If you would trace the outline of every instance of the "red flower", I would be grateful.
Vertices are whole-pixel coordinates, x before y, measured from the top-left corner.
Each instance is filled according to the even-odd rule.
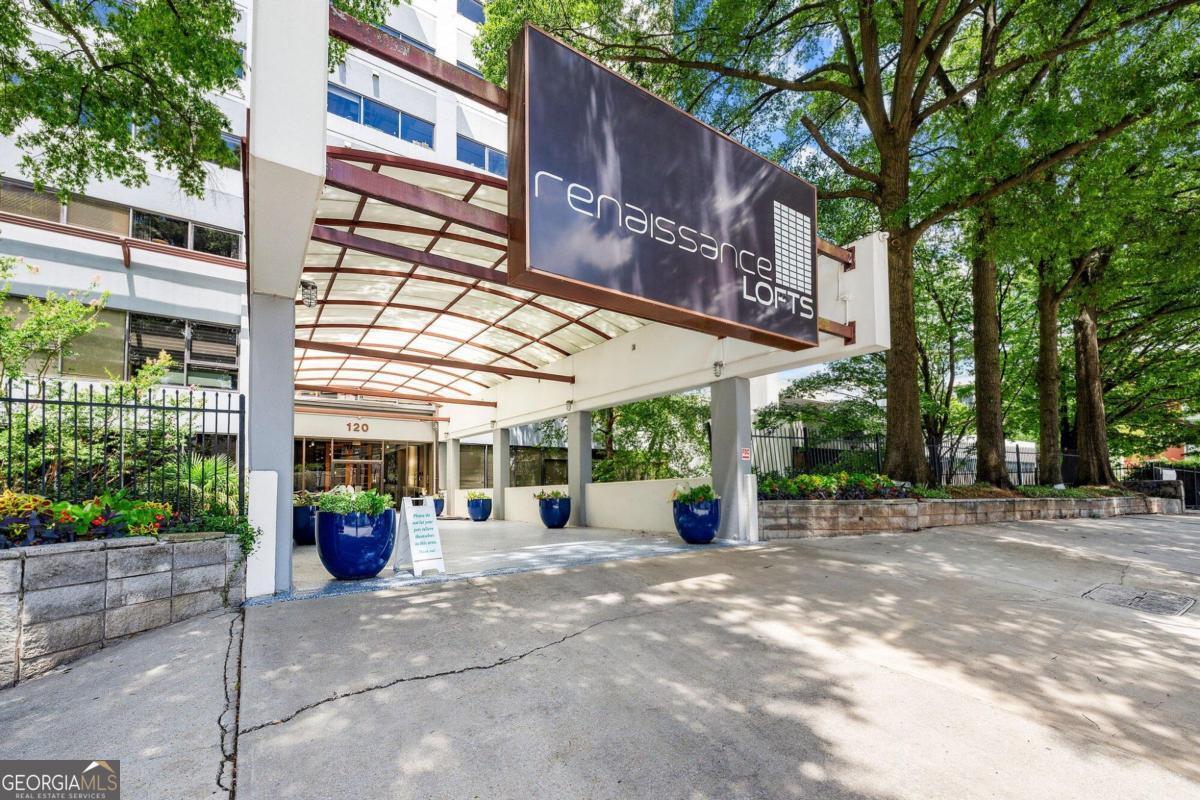
[[[163,515],[159,514],[154,516],[156,521],[160,521],[163,519]]]
[[[91,520],[91,525],[98,527],[104,525],[104,519],[99,516]]]

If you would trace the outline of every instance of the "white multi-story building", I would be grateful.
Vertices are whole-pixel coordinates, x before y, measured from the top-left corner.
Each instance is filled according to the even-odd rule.
[[[149,182],[132,188],[113,181],[96,181],[64,204],[51,192],[35,192],[19,167],[22,155],[11,140],[0,140],[0,255],[17,256],[33,269],[17,269],[11,280],[12,299],[72,289],[92,289],[109,294],[100,329],[75,343],[77,354],[51,369],[53,377],[99,379],[128,376],[164,349],[175,363],[170,382],[216,390],[243,391],[246,304],[244,176],[242,170],[212,165],[203,198],[185,196],[172,176],[149,165]],[[354,50],[327,76],[328,145],[373,150],[502,175],[506,169],[506,124],[503,115],[364,52]],[[318,489],[342,482],[384,484],[397,493],[434,490],[433,423],[406,418],[431,413],[429,405],[311,395],[297,402],[296,462],[304,487]],[[480,0],[415,0],[395,5],[382,29],[391,36],[469,71],[476,72],[472,43],[485,13]],[[241,158],[247,123],[249,75],[245,74],[239,91],[213,98],[228,119],[226,142]],[[252,5],[245,2],[236,32],[250,64]],[[466,481],[484,485],[486,460],[481,448],[468,450],[468,465],[478,463]],[[38,32],[45,47],[62,46],[49,31]]]

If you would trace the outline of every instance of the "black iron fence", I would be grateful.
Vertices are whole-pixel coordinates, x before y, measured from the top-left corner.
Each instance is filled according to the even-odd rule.
[[[852,472],[882,472],[885,449],[885,438],[880,435],[852,437],[824,437],[802,428],[791,429],[761,430],[753,432],[753,462],[759,473],[775,472],[781,474]],[[929,452],[930,472],[935,483],[942,485],[969,485],[976,482],[977,461],[973,441]],[[1033,485],[1037,483],[1037,450],[1031,446],[1013,443],[1006,445],[1006,459],[1009,477],[1014,485]],[[1063,463],[1064,479],[1069,486],[1074,483],[1076,455],[1066,452]],[[1132,469],[1119,464],[1115,468],[1119,479],[1141,477]],[[1186,477],[1185,490],[1190,480],[1193,493],[1198,485],[1196,478]]]
[[[186,388],[136,389],[127,384],[82,384],[54,381],[23,380],[0,383],[0,482],[10,490],[41,495],[50,499],[79,502],[107,493],[123,492],[127,497],[168,502],[186,519],[210,510],[241,514],[245,513],[245,487],[241,465],[245,463],[245,401],[243,395]]]

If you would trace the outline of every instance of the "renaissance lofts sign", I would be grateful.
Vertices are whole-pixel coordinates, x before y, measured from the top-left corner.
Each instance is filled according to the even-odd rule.
[[[817,344],[816,273],[816,188],[530,25],[510,51],[509,283],[704,332],[795,350]]]

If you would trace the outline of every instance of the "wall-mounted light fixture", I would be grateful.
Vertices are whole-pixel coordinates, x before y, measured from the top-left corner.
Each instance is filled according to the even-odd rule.
[[[720,378],[723,372],[724,362],[719,360],[713,362],[713,373],[715,378]]]
[[[572,408],[573,404],[573,400],[568,400],[565,404],[566,411],[570,412]]]
[[[302,279],[300,283],[302,303],[305,307],[312,308],[316,306],[318,302],[317,294],[318,288],[316,282],[308,279]]]

